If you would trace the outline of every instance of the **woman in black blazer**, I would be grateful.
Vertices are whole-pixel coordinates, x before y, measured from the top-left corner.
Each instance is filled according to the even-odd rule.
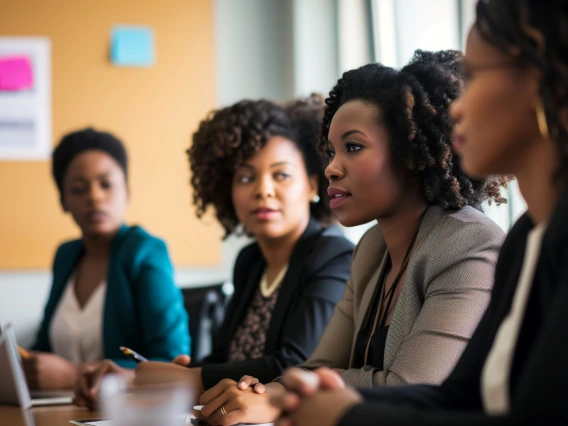
[[[192,173],[193,196],[199,218],[212,206],[226,236],[245,232],[256,240],[242,250],[237,258],[233,279],[235,290],[220,331],[214,338],[213,353],[200,363],[191,363],[188,356],[176,357],[176,363],[141,363],[136,370],[136,383],[184,379],[194,389],[197,397],[223,379],[237,380],[247,372],[267,381],[281,375],[284,369],[305,361],[315,348],[333,312],[335,305],[341,298],[349,275],[353,244],[345,239],[336,225],[329,226],[332,217],[324,172],[326,162],[317,155],[315,148],[324,105],[321,97],[313,96],[282,107],[266,100],[244,101],[218,111],[201,122],[188,152]],[[99,379],[104,373],[121,371],[108,362],[105,370],[91,373],[82,380],[81,399],[91,404],[94,399]]]
[[[464,169],[473,176],[515,174],[529,210],[515,223],[504,244],[497,264],[492,299],[484,317],[455,368],[446,381],[438,386],[419,385],[396,388],[378,388],[359,392],[344,388],[340,379],[333,371],[321,370],[316,374],[296,371],[289,371],[284,379],[290,392],[276,403],[287,412],[287,418],[280,420],[280,424],[309,425],[414,425],[418,426],[449,425],[568,425],[568,345],[566,335],[568,328],[568,51],[568,2],[552,0],[481,0],[477,6],[477,20],[468,37],[464,71],[468,80],[464,94],[452,107],[456,125],[455,146],[460,151]]]
[[[234,362],[227,362],[231,354],[231,343],[239,326],[239,320],[245,316],[267,265],[258,242],[244,248],[238,256],[234,270],[234,281],[235,291],[226,312],[226,318],[219,333],[214,339],[213,352],[202,361],[201,373],[204,388],[209,389],[221,380],[227,378],[238,381],[245,371],[252,371],[269,381],[280,375],[286,367],[295,365],[307,359],[315,347],[333,312],[335,304],[340,300],[349,275],[352,244],[346,240],[335,225],[325,228],[312,218],[303,234],[295,245],[289,260],[288,269],[281,284],[267,332],[262,356]]]
[[[251,370],[268,381],[280,375],[285,368],[306,360],[317,344],[333,312],[335,304],[341,299],[349,274],[353,244],[343,237],[337,226],[324,227],[331,222],[324,172],[325,163],[317,155],[315,150],[323,108],[323,98],[315,96],[281,107],[267,100],[241,102],[217,112],[201,123],[188,152],[192,171],[192,182],[197,213],[201,217],[209,205],[213,207],[227,235],[244,231],[257,240],[239,253],[233,275],[235,291],[226,312],[224,323],[214,341],[213,353],[198,364],[190,364],[184,375],[198,394],[225,379],[237,380]],[[139,382],[152,381],[159,364],[140,366],[137,373]]]

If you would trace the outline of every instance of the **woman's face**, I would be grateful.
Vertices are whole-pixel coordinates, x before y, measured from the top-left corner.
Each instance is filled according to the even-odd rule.
[[[532,145],[540,139],[535,111],[539,101],[538,92],[538,80],[535,73],[515,67],[512,56],[506,55],[483,39],[475,26],[469,32],[464,63],[466,85],[464,93],[451,107],[451,114],[456,122],[454,147],[460,155],[464,171],[473,177],[482,178],[492,175],[515,174],[530,150]]]
[[[405,197],[406,180],[403,173],[395,169],[391,154],[390,139],[385,126],[380,123],[380,110],[375,106],[359,100],[344,103],[333,116],[328,136],[329,144],[328,155],[330,162],[326,170],[326,176],[330,182],[328,190],[331,200],[330,205],[340,222],[345,226],[353,226],[363,224],[379,218],[392,216],[396,213],[401,201]]]
[[[84,235],[93,236],[111,236],[115,234],[123,222],[129,197],[125,176],[122,168],[112,157],[102,151],[96,150],[90,150],[76,156],[69,165],[63,181],[63,204],[65,211],[70,213]]]
[[[238,166],[235,172],[232,184],[232,200],[238,219],[245,229],[258,239],[279,239],[292,236],[299,237],[305,229],[308,223],[310,215],[310,203],[317,193],[317,177],[308,177],[305,164],[301,153],[293,142],[281,136],[275,136],[270,139],[264,148],[244,163]]]

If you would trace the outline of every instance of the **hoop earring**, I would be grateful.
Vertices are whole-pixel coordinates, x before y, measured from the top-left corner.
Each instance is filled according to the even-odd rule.
[[[320,199],[319,195],[315,195],[312,199],[312,201],[311,199],[312,203],[316,204],[319,203]]]
[[[547,119],[545,111],[543,105],[539,101],[539,103],[536,108],[536,114],[537,122],[540,134],[545,139],[550,139],[550,134],[547,122]]]

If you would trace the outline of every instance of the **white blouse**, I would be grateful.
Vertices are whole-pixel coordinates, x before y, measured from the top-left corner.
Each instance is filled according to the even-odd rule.
[[[74,277],[72,276],[68,282],[66,288],[55,312],[50,325],[49,334],[52,352],[74,363],[92,362],[103,359],[103,341],[102,330],[104,301],[106,293],[106,280],[100,283],[82,309],[77,300],[74,288]]]
[[[532,284],[540,252],[543,235],[547,224],[541,224],[533,229],[528,236],[522,269],[514,296],[511,309],[499,327],[497,334],[483,368],[481,380],[481,390],[484,409],[487,414],[498,415],[506,414],[510,411],[509,379],[514,353]]]

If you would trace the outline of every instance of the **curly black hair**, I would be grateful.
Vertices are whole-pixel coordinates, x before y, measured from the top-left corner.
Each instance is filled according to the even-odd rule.
[[[482,0],[477,3],[475,25],[484,40],[493,45],[512,58],[520,68],[534,68],[540,72],[540,94],[550,134],[557,146],[560,154],[561,166],[556,172],[556,179],[568,179],[568,30],[568,2],[564,0],[506,0],[492,1]]]
[[[329,145],[328,136],[331,122],[338,109],[348,101],[360,100],[377,107],[380,122],[385,125],[390,137],[394,164],[403,172],[417,173],[421,175],[423,193],[429,204],[439,205],[446,209],[457,209],[467,205],[479,208],[484,200],[494,201],[498,204],[507,202],[500,193],[500,187],[505,185],[510,178],[496,177],[481,181],[472,179],[463,172],[459,158],[451,147],[454,123],[449,114],[450,105],[463,92],[463,81],[461,75],[463,55],[460,51],[451,50],[432,52],[417,50],[409,63],[399,71],[377,63],[369,64],[345,73],[328,95],[317,151],[323,153]]]
[[[267,100],[243,100],[229,107],[212,112],[200,124],[198,129],[193,135],[193,143],[187,151],[192,175],[191,182],[193,189],[193,203],[196,207],[196,217],[202,217],[211,205],[214,209],[218,220],[225,230],[225,238],[237,231],[239,223],[232,201],[231,184],[237,165],[241,164],[253,156],[263,148],[272,137],[281,136],[295,143],[302,155],[309,176],[318,176],[318,194],[321,202],[311,204],[311,215],[322,224],[330,223],[332,215],[327,194],[327,181],[324,174],[326,164],[324,159],[317,155],[316,148],[324,106],[323,97],[315,94],[307,98],[297,99],[281,106]]]

